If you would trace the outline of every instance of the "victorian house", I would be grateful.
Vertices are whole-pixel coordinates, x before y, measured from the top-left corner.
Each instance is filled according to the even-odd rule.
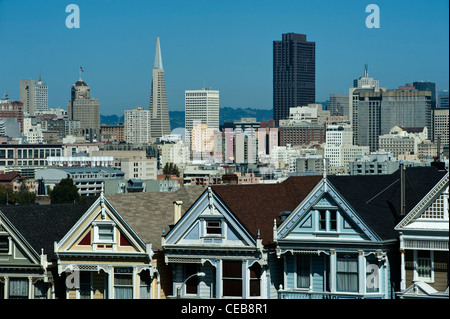
[[[408,213],[395,228],[399,233],[400,238],[401,270],[401,282],[396,297],[403,298],[449,298],[448,284],[449,240],[449,176],[447,172],[434,186]]]

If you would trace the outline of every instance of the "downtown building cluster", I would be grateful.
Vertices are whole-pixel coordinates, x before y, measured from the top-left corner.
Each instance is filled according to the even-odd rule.
[[[67,109],[48,107],[48,86],[41,80],[20,80],[20,101],[10,100],[7,94],[0,102],[0,203],[0,235],[0,298],[116,299],[209,298],[236,298],[324,299],[347,298],[448,298],[448,190],[449,122],[448,91],[437,91],[436,83],[419,81],[400,85],[394,89],[383,88],[379,80],[372,78],[366,65],[362,76],[353,80],[347,92],[331,93],[327,102],[316,101],[316,45],[303,34],[288,33],[273,43],[273,118],[261,120],[251,116],[232,121],[220,121],[220,91],[216,88],[186,89],[184,128],[171,128],[160,41],[157,37],[148,107],[134,106],[124,110],[123,124],[111,125],[101,123],[100,100],[91,96],[90,87],[81,77],[72,85]],[[50,192],[66,177],[71,178],[82,198],[78,203],[57,205],[50,202]],[[37,205],[11,204],[12,194],[25,188],[35,195]],[[47,231],[52,220],[58,220],[50,235],[42,237],[38,231]],[[66,277],[78,279],[78,285],[67,287]]]

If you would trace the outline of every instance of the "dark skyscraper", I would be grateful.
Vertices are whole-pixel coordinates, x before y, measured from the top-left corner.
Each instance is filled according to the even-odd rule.
[[[308,42],[304,34],[288,33],[282,35],[282,41],[273,41],[273,114],[276,125],[278,126],[279,120],[289,118],[289,108],[293,107],[304,106],[310,103],[315,103],[315,42]]]

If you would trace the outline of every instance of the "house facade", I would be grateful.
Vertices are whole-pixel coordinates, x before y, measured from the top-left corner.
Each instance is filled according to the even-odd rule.
[[[166,263],[172,267],[174,273],[172,298],[217,298],[264,299],[277,298],[277,291],[282,265],[276,259],[270,245],[273,234],[273,225],[271,221],[278,216],[280,210],[293,209],[304,195],[308,193],[319,180],[321,176],[307,176],[303,178],[294,178],[290,181],[278,184],[230,185],[219,185],[208,188],[163,239],[162,245],[164,252]],[[298,186],[303,190],[296,192]]]
[[[324,178],[300,205],[274,230],[277,258],[281,259],[284,266],[283,283],[278,292],[280,299],[314,299],[369,298],[386,299],[391,298],[390,281],[390,255],[395,243],[395,238],[386,241],[378,235],[362,217],[336,189],[328,179]]]
[[[401,261],[401,285],[396,297],[403,299],[412,298],[449,298],[448,286],[449,238],[449,174],[447,173],[430,191],[402,220],[395,228],[399,232]]]
[[[99,197],[65,235],[62,239],[56,242],[54,248],[57,259],[57,274],[64,280],[65,288],[65,299],[152,299],[151,283],[154,270],[151,263],[153,253],[150,245],[146,245],[136,234],[101,192]]]
[[[391,175],[377,176],[325,176],[322,180],[294,211],[285,213],[286,218],[278,227],[274,225],[274,238],[276,246],[277,257],[283,260],[284,267],[283,283],[278,292],[279,298],[310,299],[388,299],[395,298],[395,292],[400,285],[398,243],[398,234],[393,230],[401,215],[402,205],[409,209],[415,206],[442,177],[444,173],[432,167],[425,168],[412,168],[404,175],[400,175],[399,171]]]
[[[51,276],[47,271],[47,262],[46,255],[38,253],[18,231],[5,215],[0,210],[0,299],[46,299],[51,297],[49,279]]]

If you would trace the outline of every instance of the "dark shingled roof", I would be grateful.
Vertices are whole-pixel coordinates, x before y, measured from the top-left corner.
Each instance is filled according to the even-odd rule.
[[[398,236],[394,228],[401,219],[401,205],[400,201],[401,195],[400,170],[398,170],[392,174],[388,175],[345,176],[329,176],[328,179],[335,188],[356,211],[362,218],[383,240],[396,239]],[[406,214],[414,208],[419,202],[441,179],[446,173],[446,171],[440,171],[433,167],[408,167],[405,172],[405,198]]]
[[[30,205],[4,205],[0,206],[0,210],[13,225],[22,235],[39,255],[42,248],[47,256],[49,261],[55,258],[54,251],[54,242],[62,239],[66,234],[95,201],[99,197],[85,197],[75,204]]]
[[[322,175],[309,175],[307,176],[293,176],[281,183],[275,184],[256,184],[234,185],[221,185],[213,186],[212,189],[215,193],[241,222],[254,238],[257,239],[259,229],[260,237],[263,241],[263,244],[267,244],[273,241],[273,222],[275,218],[280,225],[280,212],[285,211],[293,211],[301,202],[313,189],[322,178]]]

